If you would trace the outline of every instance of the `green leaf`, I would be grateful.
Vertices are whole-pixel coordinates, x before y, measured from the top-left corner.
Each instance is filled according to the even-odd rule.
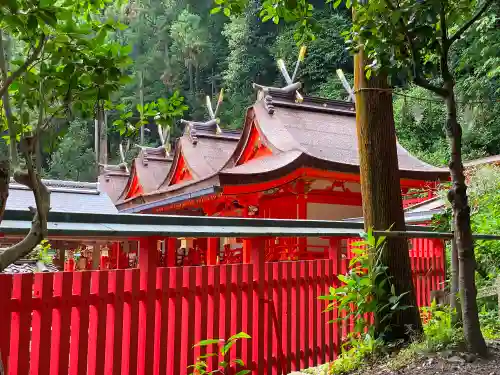
[[[210,12],[210,14],[216,14],[220,12],[221,11],[221,7],[215,7],[217,8],[212,8]]]
[[[231,13],[230,9],[227,7],[225,7],[223,12],[226,17],[229,17]]]
[[[251,339],[251,336],[244,332],[240,332],[232,336],[227,340],[230,341],[231,341],[239,339]]]
[[[236,375],[244,375],[249,374],[252,372],[249,370],[244,369],[246,370],[242,370],[236,373]]]
[[[245,364],[243,360],[241,359],[237,359],[239,358],[235,359],[230,363],[232,363],[237,364],[241,366],[244,366]]]
[[[194,347],[198,347],[207,346],[215,344],[218,344],[225,341],[221,339],[208,339],[206,340],[202,340],[193,346]]]

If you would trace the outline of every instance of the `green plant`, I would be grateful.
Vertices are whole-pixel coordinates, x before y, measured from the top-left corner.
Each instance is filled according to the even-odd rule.
[[[422,315],[425,321],[423,326],[424,330],[424,336],[422,344],[424,350],[430,352],[434,352],[446,349],[455,348],[459,346],[463,343],[464,338],[462,329],[458,325],[454,324],[452,319],[454,312],[450,306],[438,306],[434,300],[429,307],[422,307]]]
[[[493,340],[496,339],[500,339],[500,322],[498,309],[488,309],[484,305],[479,314],[481,329],[485,338]]]
[[[329,365],[328,374],[339,375],[349,373],[361,367],[365,363],[367,359],[373,356],[382,346],[382,341],[374,338],[369,334],[364,334],[362,338],[354,339],[356,338],[351,338],[350,343],[350,348],[346,350],[343,348],[341,353],[338,358]]]
[[[187,367],[193,369],[192,375],[215,374],[222,374],[220,375],[228,374],[232,366],[237,366],[244,367],[245,363],[240,359],[237,358],[230,361],[227,357],[230,350],[237,341],[241,339],[250,339],[251,337],[244,332],[241,332],[232,336],[228,340],[220,339],[212,339],[202,340],[193,347],[210,347],[217,346],[217,350],[199,356],[196,363]],[[209,366],[206,360],[213,357],[218,357],[218,368],[209,371]],[[243,375],[248,374],[252,371],[245,369],[236,372],[236,375]]]
[[[47,264],[52,262],[52,257],[48,254],[51,249],[51,244],[46,240],[42,240],[40,244],[37,247],[37,260],[42,262],[45,264]]]
[[[330,295],[320,296],[320,300],[330,301],[324,312],[337,310],[342,316],[329,322],[334,323],[349,319],[353,317],[356,323],[350,336],[358,337],[366,333],[371,337],[383,336],[386,332],[376,332],[377,324],[373,325],[365,316],[372,316],[379,317],[379,324],[391,319],[394,314],[409,307],[402,304],[401,300],[408,292],[397,295],[395,289],[387,272],[388,267],[382,264],[381,259],[382,250],[385,245],[386,237],[375,237],[370,229],[367,234],[363,234],[363,240],[353,244],[352,252],[353,256],[349,263],[349,270],[346,275],[339,275],[338,279],[344,284],[339,287],[329,287]],[[390,325],[386,329],[390,330]]]
[[[329,302],[324,312],[337,310],[339,318],[331,320],[330,323],[336,323],[354,318],[355,323],[353,332],[348,333],[347,341],[342,346],[342,351],[339,357],[329,365],[329,374],[342,374],[350,372],[362,366],[366,359],[372,357],[382,348],[386,335],[391,328],[390,326],[385,326],[384,332],[377,332],[378,324],[372,324],[371,317],[378,317],[380,323],[391,318],[393,314],[409,307],[402,304],[402,299],[406,292],[398,296],[387,272],[388,267],[383,265],[381,261],[381,253],[386,241],[385,237],[375,237],[370,229],[366,234],[362,234],[363,240],[353,244],[351,251],[353,256],[349,263],[350,270],[344,275],[339,275],[338,279],[343,283],[339,288],[331,287],[329,295],[318,297]]]

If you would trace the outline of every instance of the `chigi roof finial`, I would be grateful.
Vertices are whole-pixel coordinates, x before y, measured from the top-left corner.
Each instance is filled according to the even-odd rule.
[[[285,63],[283,59],[278,59],[277,62],[278,67],[287,85],[281,88],[275,87],[265,86],[254,83],[253,88],[259,91],[259,95],[258,99],[264,99],[264,105],[269,114],[274,114],[274,108],[272,94],[277,93],[287,94],[288,93],[295,92],[295,98],[296,102],[301,103],[304,99],[299,90],[302,86],[300,82],[295,82],[299,67],[304,60],[306,52],[306,46],[301,46],[292,77],[289,74]]]

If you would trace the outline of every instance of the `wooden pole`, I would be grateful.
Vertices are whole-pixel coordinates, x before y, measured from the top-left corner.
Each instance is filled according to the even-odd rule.
[[[217,257],[220,247],[220,243],[219,238],[208,238],[207,241],[207,257],[206,264],[209,265],[215,265],[216,263]]]
[[[143,73],[141,70],[139,73],[139,96],[140,104],[142,108],[143,111],[144,109],[144,99],[143,80]],[[144,125],[141,125],[140,132],[140,142],[141,146],[144,146],[145,136],[145,132]],[[141,114],[141,120],[143,120],[143,116]]]
[[[391,91],[387,83],[387,76],[380,74],[373,74],[370,80],[366,78],[365,68],[367,61],[362,48],[355,57],[354,62],[355,91],[356,99],[356,122],[359,150],[360,175],[363,205],[363,213],[366,229],[405,231],[405,225],[400,184],[396,140]],[[378,332],[382,332],[386,324],[392,326],[391,339],[408,338],[407,325],[411,325],[418,333],[422,329],[414,291],[412,283],[412,278],[407,240],[403,238],[389,238],[382,254],[382,263],[389,267],[388,273],[398,295],[410,291],[403,300],[401,304],[413,307],[395,314],[392,320],[385,320],[383,327],[379,318],[377,323]]]

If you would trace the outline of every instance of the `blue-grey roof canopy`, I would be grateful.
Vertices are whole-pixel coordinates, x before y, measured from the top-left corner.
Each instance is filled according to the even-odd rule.
[[[98,190],[98,183],[93,183],[51,180],[42,180],[51,193],[51,212],[71,213],[91,213],[114,214],[119,213],[109,196],[105,193]],[[35,207],[35,202],[33,192],[24,186],[11,181],[9,188],[9,196],[7,200],[6,210],[24,211],[28,211],[30,206]]]

